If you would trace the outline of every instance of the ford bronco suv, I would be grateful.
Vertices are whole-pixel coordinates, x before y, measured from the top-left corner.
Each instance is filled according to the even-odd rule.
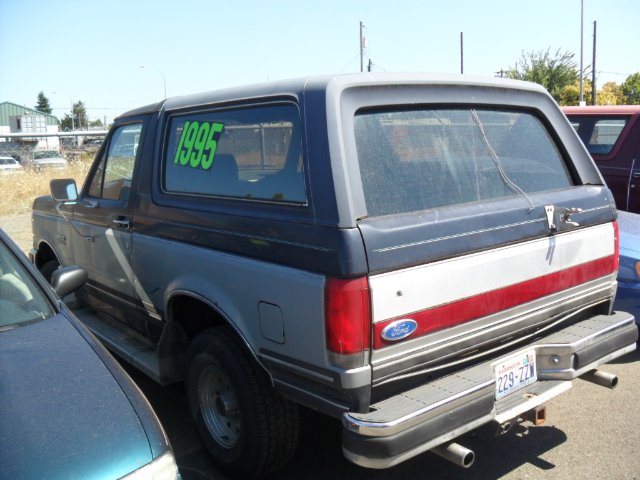
[[[52,195],[34,200],[32,261],[47,276],[60,265],[79,264],[90,273],[80,317],[107,346],[162,384],[184,380],[195,424],[214,460],[239,477],[257,476],[282,466],[293,454],[298,435],[299,404],[342,420],[342,449],[347,459],[369,468],[387,468],[428,450],[468,467],[474,453],[453,441],[462,434],[490,422],[503,431],[525,419],[543,422],[545,402],[568,389],[578,376],[612,387],[618,380],[597,367],[634,349],[639,332],[630,313],[612,312],[618,264],[618,236],[613,198],[571,125],[545,90],[533,84],[498,79],[408,74],[358,74],[283,81],[171,99],[128,112],[116,120],[80,191],[72,180],[52,181]]]

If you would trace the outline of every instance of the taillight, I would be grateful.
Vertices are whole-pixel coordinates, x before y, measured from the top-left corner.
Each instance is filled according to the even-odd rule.
[[[329,351],[342,355],[347,355],[359,353],[369,350],[371,341],[371,323],[369,290],[367,278],[362,276],[361,278],[344,280],[342,279],[328,278],[325,285],[325,322],[327,347]]]
[[[617,221],[613,221],[614,235],[614,271],[618,271],[619,267],[619,243],[620,245],[619,236],[619,226]]]

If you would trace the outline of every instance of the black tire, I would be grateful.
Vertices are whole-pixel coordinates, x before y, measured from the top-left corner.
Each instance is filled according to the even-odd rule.
[[[291,460],[297,446],[299,433],[299,413],[297,405],[279,395],[273,388],[266,374],[250,355],[234,333],[228,327],[215,327],[198,335],[191,344],[188,355],[186,385],[191,412],[200,435],[210,454],[219,466],[237,478],[254,478],[279,469]]]
[[[51,283],[51,278],[54,271],[59,268],[60,265],[57,260],[49,260],[42,265],[39,270],[44,277],[48,283]]]

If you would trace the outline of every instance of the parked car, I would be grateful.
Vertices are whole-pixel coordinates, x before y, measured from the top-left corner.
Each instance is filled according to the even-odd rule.
[[[564,111],[594,160],[613,194],[616,204],[619,209],[640,214],[640,104],[632,106],[608,106],[564,107]]]
[[[22,165],[14,158],[10,156],[0,156],[0,173],[11,173],[22,170]]]
[[[616,214],[611,193],[569,122],[544,87],[530,83],[473,77],[371,73],[294,79],[168,99],[127,112],[116,119],[80,191],[72,178],[51,181],[51,194],[33,200],[33,262],[44,272],[53,264],[80,264],[90,272],[86,290],[90,310],[80,318],[103,342],[159,383],[184,381],[194,424],[210,454],[219,466],[242,480],[276,470],[292,457],[300,431],[298,404],[342,420],[342,451],[348,460],[368,468],[388,468],[429,450],[468,468],[473,462],[473,452],[451,441],[484,424],[497,422],[505,433],[523,419],[544,420],[544,403],[568,389],[577,377],[615,385],[615,376],[595,371],[603,364],[635,349],[638,330],[631,314],[612,311],[617,267]]]
[[[640,215],[622,211],[618,211],[618,221],[620,232],[620,261],[618,275],[618,287],[616,299],[614,306],[614,310],[626,311],[635,315],[636,323],[640,325]]]
[[[67,166],[68,162],[62,155],[59,151],[53,150],[41,150],[39,151],[33,151],[31,158],[31,167],[37,169],[47,167],[56,167],[61,168]]]
[[[178,478],[177,468],[169,442],[155,414],[136,386],[116,361],[63,304],[57,294],[63,295],[80,286],[86,278],[86,271],[78,267],[62,268],[53,274],[54,291],[4,232],[0,229],[0,397],[2,401],[0,416],[1,445],[0,452],[1,478],[16,480],[41,478],[54,479],[174,479]]]
[[[87,152],[94,153],[98,151],[102,145],[103,143],[103,139],[89,139],[84,142],[81,149]]]

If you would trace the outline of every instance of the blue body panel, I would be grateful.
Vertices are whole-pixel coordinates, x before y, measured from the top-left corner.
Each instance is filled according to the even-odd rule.
[[[20,479],[46,478],[51,479],[116,479],[154,460],[146,433],[129,400],[112,374],[70,321],[62,313],[51,318],[16,327],[0,334],[0,397],[2,401],[0,462],[3,478]]]
[[[640,215],[622,211],[618,211],[618,220],[620,231],[620,262],[618,276],[618,288],[616,298],[614,305],[614,309],[618,311],[626,311],[635,315],[636,323],[640,325],[640,280],[635,268],[635,264],[640,261]]]
[[[452,257],[457,255],[494,248],[535,238],[547,237],[550,233],[544,207],[549,201],[549,193],[530,195],[535,206],[532,210],[525,197],[518,197],[465,204],[426,211],[364,220],[359,223],[366,246],[370,272],[379,272]],[[584,186],[553,193],[556,207],[580,207],[583,211],[576,219],[581,227],[611,222],[614,217],[610,194],[606,187],[596,186]],[[566,227],[561,226],[559,233]]]

